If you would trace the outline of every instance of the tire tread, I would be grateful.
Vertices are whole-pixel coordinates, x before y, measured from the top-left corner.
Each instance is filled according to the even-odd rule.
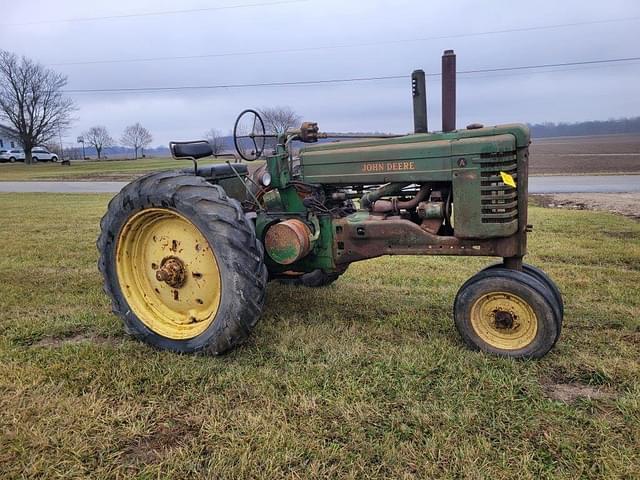
[[[113,268],[116,241],[124,212],[130,215],[145,208],[160,207],[171,208],[192,219],[198,218],[198,227],[207,239],[215,237],[218,246],[222,246],[220,256],[216,255],[218,262],[222,262],[240,278],[232,282],[246,300],[228,315],[218,316],[213,324],[219,324],[217,332],[205,343],[196,341],[203,335],[181,342],[164,342],[161,348],[190,353],[199,352],[217,355],[234,348],[246,340],[261,314],[265,299],[267,272],[263,259],[264,254],[262,244],[256,239],[254,227],[245,216],[239,202],[228,197],[221,186],[209,183],[203,178],[181,172],[170,171],[148,174],[127,185],[110,202],[106,213],[101,221],[101,233],[96,243],[99,253],[98,267],[104,278],[103,289],[112,301],[112,311],[124,320],[125,330],[140,340],[159,346],[151,337],[156,335],[149,331],[128,309],[126,301],[119,291]]]

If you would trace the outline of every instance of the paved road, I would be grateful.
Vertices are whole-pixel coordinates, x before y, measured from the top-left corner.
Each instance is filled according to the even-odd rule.
[[[577,175],[573,176],[545,176],[529,177],[529,193],[607,193],[640,192],[640,175],[602,175],[586,176]],[[127,182],[0,182],[0,192],[36,192],[59,193],[117,193]]]
[[[572,176],[538,176],[529,178],[529,193],[615,193],[640,192],[640,175],[593,175],[587,176],[576,175]]]

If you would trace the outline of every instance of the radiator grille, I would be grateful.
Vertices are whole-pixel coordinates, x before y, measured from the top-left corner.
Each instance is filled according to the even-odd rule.
[[[518,206],[517,189],[504,184],[499,172],[507,172],[517,181],[517,157],[514,151],[485,154],[481,154],[480,158],[475,160],[480,164],[481,184],[481,223],[510,223],[518,218]]]

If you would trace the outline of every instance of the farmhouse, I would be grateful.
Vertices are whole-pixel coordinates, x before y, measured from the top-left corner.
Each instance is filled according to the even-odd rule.
[[[0,125],[0,149],[20,148],[19,142],[15,140],[15,138],[12,134],[13,130],[6,126]]]

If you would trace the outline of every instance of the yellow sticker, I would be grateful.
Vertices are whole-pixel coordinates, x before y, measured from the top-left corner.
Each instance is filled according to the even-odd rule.
[[[516,188],[516,183],[512,175],[502,171],[500,171],[500,175],[503,182],[506,185]]]

